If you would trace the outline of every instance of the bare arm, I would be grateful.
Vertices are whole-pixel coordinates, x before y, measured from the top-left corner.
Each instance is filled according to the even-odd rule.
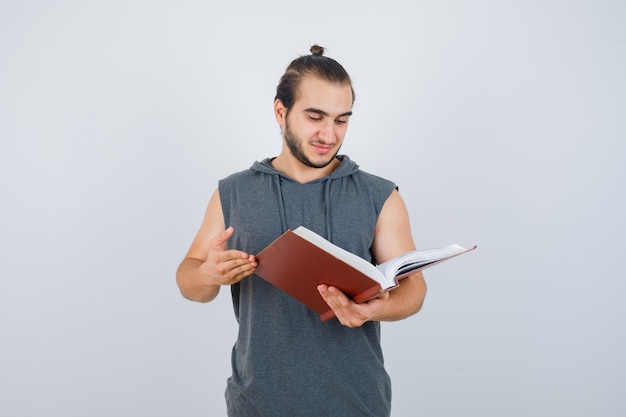
[[[191,300],[201,302],[208,302],[214,299],[219,292],[221,285],[231,285],[252,274],[257,266],[254,256],[241,251],[228,249],[227,242],[234,232],[232,227],[226,229],[218,191],[216,190],[210,200],[200,229],[193,241],[187,254],[177,269],[176,278],[177,284],[183,296]]]
[[[418,272],[403,279],[399,287],[377,298],[366,303],[356,304],[335,287],[320,286],[319,291],[343,325],[350,327],[357,327],[368,321],[397,321],[417,313],[421,309],[426,293],[426,286],[422,273]],[[376,226],[373,253],[377,262],[382,263],[398,255],[415,249],[412,237],[407,209],[402,198],[397,191],[393,191],[383,207]]]

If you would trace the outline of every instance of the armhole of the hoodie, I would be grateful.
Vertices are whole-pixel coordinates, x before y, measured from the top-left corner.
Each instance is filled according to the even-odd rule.
[[[226,183],[225,179],[223,179],[218,181],[218,192],[219,194],[221,207],[224,219],[224,223],[227,227],[231,224],[230,211],[230,199],[227,192],[226,188],[228,187]]]

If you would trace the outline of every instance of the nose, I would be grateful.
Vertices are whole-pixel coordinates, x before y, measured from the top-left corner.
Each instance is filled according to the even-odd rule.
[[[320,139],[324,141],[325,142],[333,142],[334,140],[335,130],[334,121],[330,120],[328,122],[324,123],[324,124],[320,129],[319,135]]]

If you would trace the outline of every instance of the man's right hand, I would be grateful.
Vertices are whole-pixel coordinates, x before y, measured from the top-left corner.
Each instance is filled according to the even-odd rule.
[[[208,285],[231,285],[254,273],[257,266],[257,262],[254,256],[242,251],[231,249],[227,249],[226,243],[235,231],[232,226],[214,238],[210,239],[208,251],[206,259],[199,267],[201,276],[205,278]]]

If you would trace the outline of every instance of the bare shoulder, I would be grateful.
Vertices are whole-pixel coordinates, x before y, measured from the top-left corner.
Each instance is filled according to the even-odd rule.
[[[383,206],[376,225],[375,236],[373,246],[373,252],[377,263],[381,263],[398,255],[411,250],[415,249],[410,223],[408,211],[403,199],[396,189],[390,195]]]

